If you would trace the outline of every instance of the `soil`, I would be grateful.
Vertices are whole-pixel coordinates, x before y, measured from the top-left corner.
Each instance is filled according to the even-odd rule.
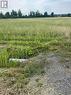
[[[44,56],[43,54],[40,55],[34,58],[31,58],[37,61],[34,61],[39,63],[41,60],[41,62],[45,61],[46,65],[45,68],[45,72],[47,72],[43,75],[37,75],[30,78],[30,82],[26,85],[27,86],[23,88],[25,89],[21,89],[21,88],[17,90],[18,89],[14,89],[15,85],[12,88],[8,87],[7,88],[7,83],[5,83],[4,84],[3,79],[4,78],[0,77],[0,95],[71,95],[71,60],[69,59],[65,60],[64,63],[60,60],[62,60],[61,56],[59,56],[53,53],[49,53],[49,54]],[[2,72],[6,71],[6,69],[0,69],[0,72]]]

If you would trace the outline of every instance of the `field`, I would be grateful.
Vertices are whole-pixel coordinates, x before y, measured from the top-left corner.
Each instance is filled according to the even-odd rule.
[[[9,63],[9,58],[20,58],[20,59],[24,58],[28,58],[36,55],[40,53],[41,52],[54,51],[59,52],[57,51],[62,51],[62,53],[65,49],[65,53],[67,50],[68,55],[71,54],[71,18],[53,18],[49,19],[45,18],[46,19],[14,19],[0,20],[0,66],[5,64],[2,63]]]
[[[0,69],[0,85],[2,85],[1,82],[7,82],[4,84],[9,86],[9,88],[15,84],[17,87],[16,92],[17,91],[17,89],[22,88],[22,84],[27,85],[29,82],[30,80],[28,79],[34,75],[42,75],[45,73],[44,68],[45,64],[46,66],[45,59],[45,55],[52,53],[60,55],[62,58],[61,62],[65,62],[64,58],[71,58],[71,18],[61,18],[57,17],[59,18],[43,18],[25,19],[1,19],[0,22]],[[10,58],[23,59],[28,59],[32,60],[30,61],[25,65],[21,63],[17,62],[13,62],[9,60]],[[12,92],[6,95],[35,95],[37,94],[19,94],[19,91],[17,94]],[[38,78],[37,80],[39,88],[40,87],[42,86],[42,82],[38,82],[39,80]],[[40,53],[41,55],[43,54],[44,56],[39,57]],[[1,80],[2,77],[5,80]],[[4,95],[6,94],[0,94],[0,95]],[[37,63],[41,63],[42,64],[37,64]],[[41,60],[38,59],[40,58]],[[35,61],[38,60],[40,61]],[[26,91],[25,93],[27,93]]]

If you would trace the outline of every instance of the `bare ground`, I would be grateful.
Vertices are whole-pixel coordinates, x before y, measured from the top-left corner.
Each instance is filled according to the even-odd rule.
[[[57,54],[51,53],[47,55],[46,54],[43,58],[43,55],[39,56],[33,59],[37,59],[36,62],[40,63],[44,61],[45,61],[46,65],[45,66],[45,72],[47,72],[43,75],[39,75],[31,77],[29,83],[23,88],[17,88],[16,84],[15,83],[12,87],[8,85],[7,86],[8,82],[12,79],[9,79],[5,81],[5,77],[4,80],[1,76],[0,79],[0,95],[71,95],[71,60],[69,59],[65,59],[65,61],[64,62],[60,61],[63,59],[61,57],[56,55]],[[4,72],[7,70],[5,69],[0,69],[0,72]]]

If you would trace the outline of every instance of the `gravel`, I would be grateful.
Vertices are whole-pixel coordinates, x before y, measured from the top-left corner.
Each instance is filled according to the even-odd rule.
[[[46,73],[47,73],[47,84],[52,85],[50,84],[54,85],[52,86],[54,90],[53,92],[51,89],[50,93],[47,94],[49,95],[71,95],[71,69],[67,68],[65,68],[65,64],[60,63],[60,57],[53,55],[55,54],[50,54],[48,57],[48,61],[50,64],[49,63],[49,68]]]
[[[63,62],[65,63],[61,62],[62,59],[63,58],[53,53],[48,53],[50,54],[41,54],[31,59],[31,61],[34,61],[32,62],[40,64],[42,63],[46,63],[45,66],[45,72],[46,72],[45,74],[41,76],[41,75],[34,76],[30,78],[30,80],[29,84],[26,85],[26,88],[23,88],[26,89],[26,93],[25,94],[23,89],[20,89],[21,90],[19,94],[18,94],[19,90],[18,91],[14,91],[17,89],[11,89],[15,87],[13,85],[13,87],[8,89],[8,91],[6,91],[8,87],[6,89],[5,87],[5,83],[2,83],[4,82],[0,81],[0,95],[67,95],[71,95],[71,60],[67,59],[66,61]],[[0,69],[0,72],[2,72],[6,71],[6,69],[4,70]],[[43,84],[42,85],[41,87],[36,86],[39,84]],[[37,78],[38,80],[40,81],[36,82]],[[2,94],[6,92],[7,92],[7,94]],[[14,93],[12,94],[8,93],[10,92]],[[1,80],[1,77],[0,79]]]

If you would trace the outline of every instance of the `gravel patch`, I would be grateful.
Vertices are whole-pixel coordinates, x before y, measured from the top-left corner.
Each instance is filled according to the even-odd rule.
[[[29,83],[25,86],[27,87],[17,89],[15,88],[16,84],[10,88],[6,86],[7,83],[6,82],[4,83],[2,78],[0,78],[0,95],[71,95],[71,60],[67,59],[67,61],[64,61],[64,63],[61,62],[61,57],[53,53],[48,53],[50,54],[44,54],[46,55],[42,54],[38,55],[38,56],[31,59],[29,59],[35,63],[42,64],[40,63],[45,63],[45,72],[47,72],[43,75],[39,75],[31,77]],[[0,73],[1,71],[2,73],[6,71],[8,69],[0,69]]]

